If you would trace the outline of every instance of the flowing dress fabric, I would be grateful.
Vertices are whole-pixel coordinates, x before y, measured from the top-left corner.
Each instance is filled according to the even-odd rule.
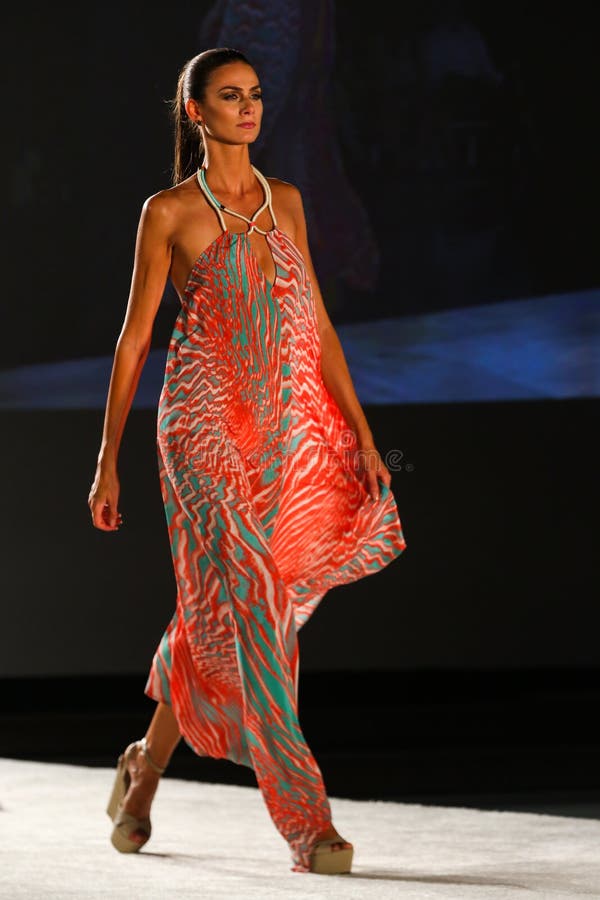
[[[331,812],[320,770],[304,738],[298,719],[298,632],[330,588],[372,574],[389,564],[406,546],[393,492],[379,481],[381,499],[373,502],[356,470],[356,439],[323,381],[320,368],[320,343],[313,296],[302,254],[289,237],[275,225],[265,236],[276,268],[273,283],[264,276],[247,232],[223,231],[195,261],[168,347],[164,382],[158,406],[157,439],[159,474],[177,586],[176,609],[154,655],[145,690],[147,696],[171,705],[184,740],[199,755],[224,758],[252,768],[273,823],[290,846],[295,870],[307,871],[309,852],[317,834],[331,824]]]

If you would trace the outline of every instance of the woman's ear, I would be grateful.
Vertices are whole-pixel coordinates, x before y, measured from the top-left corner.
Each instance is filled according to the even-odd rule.
[[[195,99],[191,98],[185,102],[185,109],[189,117],[193,122],[197,123],[202,117],[199,105]]]

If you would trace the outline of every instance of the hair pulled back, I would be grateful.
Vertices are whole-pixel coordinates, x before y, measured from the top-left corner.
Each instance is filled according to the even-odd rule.
[[[178,77],[176,96],[171,102],[171,110],[174,122],[175,134],[174,159],[172,174],[173,185],[176,185],[194,173],[202,163],[204,156],[204,149],[201,131],[198,125],[190,120],[185,109],[185,103],[191,98],[201,103],[204,99],[206,88],[213,71],[223,65],[238,61],[251,64],[242,52],[230,47],[221,47],[205,50],[187,61],[182,68]]]

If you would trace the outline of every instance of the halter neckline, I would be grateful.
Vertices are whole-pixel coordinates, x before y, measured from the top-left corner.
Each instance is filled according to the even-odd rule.
[[[214,195],[206,183],[206,171],[205,167],[198,167],[197,174],[197,180],[201,189],[217,213],[223,231],[229,230],[225,224],[222,212],[241,218],[250,225],[245,233],[250,233],[254,230],[264,235],[269,232],[260,228],[256,223],[256,219],[268,206],[274,228],[278,227],[272,206],[272,195],[269,183],[265,177],[260,173],[258,169],[251,164],[251,167],[262,187],[264,192],[264,199],[261,205],[250,218],[240,213],[230,209],[220,202]]]

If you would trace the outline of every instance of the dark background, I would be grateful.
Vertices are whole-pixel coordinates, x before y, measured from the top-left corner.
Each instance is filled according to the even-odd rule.
[[[599,83],[593,6],[576,2],[565,9],[534,4],[426,2],[395,7],[365,14],[361,4],[323,2],[262,4],[175,3],[166,9],[141,3],[75,8],[34,4],[27,16],[16,5],[5,12],[5,64],[3,171],[6,179],[4,297],[2,366],[111,353],[124,317],[138,217],[145,197],[170,185],[172,135],[168,104],[182,63],[214,40],[237,37],[237,44],[254,61],[265,87],[265,125],[252,153],[254,163],[266,172],[296,183],[303,189],[315,261],[330,313],[338,323],[593,288],[600,284],[599,232],[598,121],[595,111]],[[155,346],[166,346],[178,304],[170,288],[156,322]]]
[[[177,4],[164,7],[135,3],[91,7],[15,6],[5,12],[3,173],[5,177],[3,367],[112,354],[123,321],[139,212],[146,197],[170,184],[172,139],[168,107],[182,62],[208,45],[233,42],[255,60],[265,88],[264,142],[256,143],[253,160],[262,171],[299,183],[305,199],[317,272],[334,324],[414,314],[598,288],[598,62],[593,7],[574,2],[565,7],[509,3],[426,3],[376,7],[316,2]],[[516,794],[598,791],[598,745],[592,730],[599,694],[596,514],[597,402],[593,396],[544,401],[369,406],[365,409],[381,452],[400,447],[410,465],[392,478],[409,548],[387,570],[332,591],[300,634],[303,675],[301,699],[304,726],[333,792],[347,796],[476,796],[480,805]],[[144,727],[154,706],[142,693],[152,654],[173,612],[175,587],[157,475],[154,410],[131,410],[121,450],[122,510],[128,526],[116,535],[92,530],[87,504],[102,428],[102,410],[85,409],[3,412],[4,580],[0,667],[3,685],[1,754],[105,763]],[[183,746],[172,771],[233,779],[251,777],[219,762],[201,769]],[[166,348],[178,305],[168,288],[155,324],[154,347]],[[240,41],[212,40],[219,34],[240,36]]]

